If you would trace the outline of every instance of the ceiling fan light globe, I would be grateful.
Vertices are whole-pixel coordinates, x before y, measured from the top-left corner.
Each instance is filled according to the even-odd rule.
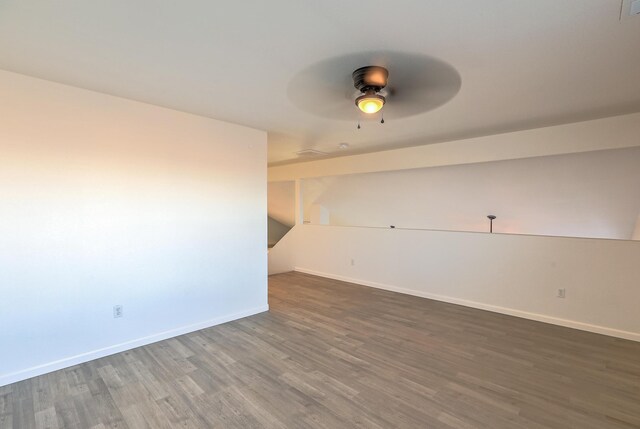
[[[361,96],[356,99],[356,104],[361,111],[367,114],[371,114],[376,113],[381,110],[384,105],[385,101],[384,97],[376,94],[371,95],[365,95]]]

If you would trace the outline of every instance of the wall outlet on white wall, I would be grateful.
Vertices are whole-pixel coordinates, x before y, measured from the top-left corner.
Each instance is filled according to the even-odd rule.
[[[566,296],[566,290],[563,288],[559,288],[557,291],[557,297],[560,298],[565,298]]]
[[[115,305],[113,308],[113,317],[115,318],[119,318],[123,317],[123,306],[121,305]]]

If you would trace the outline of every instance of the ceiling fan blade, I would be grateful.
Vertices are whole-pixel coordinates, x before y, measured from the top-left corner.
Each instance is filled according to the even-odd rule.
[[[359,118],[360,114],[354,103],[355,97],[358,93],[355,89],[351,77],[354,70],[366,66],[372,65],[385,67],[388,71],[387,103],[384,108],[385,118],[403,118],[420,114],[441,106],[455,96],[461,87],[461,78],[452,66],[440,60],[428,56],[392,51],[375,51],[330,58],[310,66],[295,76],[290,83],[287,90],[289,99],[302,110],[326,118],[349,121]]]
[[[302,110],[325,118],[349,120],[349,116],[355,106],[353,95],[355,90],[348,67],[340,67],[332,72],[330,64],[319,64],[305,70],[294,77],[287,89],[288,98],[298,107]]]

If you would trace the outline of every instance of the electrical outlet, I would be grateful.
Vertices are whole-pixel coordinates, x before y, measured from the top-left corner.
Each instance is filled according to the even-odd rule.
[[[354,266],[355,265],[355,261],[356,260],[352,259],[350,261],[351,266]]]
[[[113,317],[115,318],[119,318],[123,317],[123,306],[121,305],[115,305],[113,308]]]
[[[559,288],[557,291],[557,297],[560,298],[565,298],[566,296],[566,290],[563,288]]]

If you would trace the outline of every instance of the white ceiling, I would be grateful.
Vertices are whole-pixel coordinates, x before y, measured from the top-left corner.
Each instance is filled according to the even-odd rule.
[[[267,130],[269,134],[269,161],[275,163],[295,159],[295,151],[308,147],[340,155],[482,135],[640,111],[640,17],[619,20],[621,0],[551,0],[519,1],[507,0],[353,1],[325,0],[318,2],[287,0],[260,1],[78,0],[38,1],[32,0],[0,0],[0,68],[7,70]],[[356,131],[356,110],[353,121],[331,119],[304,112],[291,101],[290,84],[298,74],[314,64],[340,56],[382,51],[395,51],[435,57],[456,68],[463,82],[459,93],[442,107],[408,118],[387,121],[384,125],[371,123]],[[348,142],[351,148],[338,152],[339,142]]]

